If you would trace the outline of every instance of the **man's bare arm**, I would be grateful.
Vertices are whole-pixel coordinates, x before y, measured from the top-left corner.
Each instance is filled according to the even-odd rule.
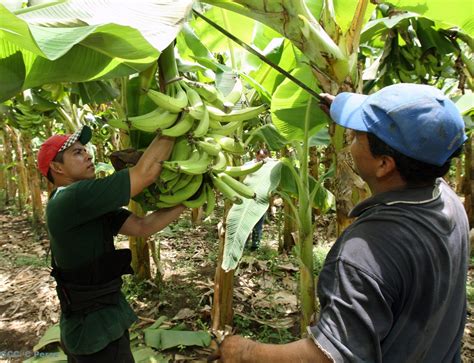
[[[211,358],[217,359],[223,363],[285,363],[289,362],[308,363],[333,363],[334,361],[324,352],[309,338],[299,340],[291,343],[278,345],[258,343],[240,336],[232,336],[224,339],[218,351]]]
[[[129,216],[120,229],[118,233],[130,236],[141,237],[147,237],[161,230],[179,217],[186,208],[182,204],[174,207],[164,209],[160,209],[144,217],[139,217],[133,214]]]
[[[147,148],[135,166],[131,167],[129,171],[130,175],[130,183],[131,187],[130,194],[131,197],[135,196],[141,192],[145,188],[151,184],[157,179],[163,169],[162,162],[168,160],[174,144],[174,138],[164,137],[159,137],[157,136]]]

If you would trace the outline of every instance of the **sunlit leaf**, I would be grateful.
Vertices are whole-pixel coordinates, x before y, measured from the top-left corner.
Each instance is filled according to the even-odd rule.
[[[124,76],[144,70],[156,61],[160,51],[170,44],[181,29],[181,25],[190,9],[191,0],[145,0],[138,2],[118,2],[111,0],[88,1],[84,0],[72,0],[34,10],[28,9],[17,17],[0,4],[0,17],[2,21],[0,29],[0,72],[9,82],[0,82],[0,101],[10,98],[23,89],[39,86],[43,84],[67,81],[72,82],[79,82]]]
[[[474,36],[474,2],[463,0],[452,0],[448,2],[438,0],[436,1],[430,1],[414,2],[411,0],[392,0],[389,2],[398,8],[420,14],[428,18],[436,21],[446,26],[455,26],[460,28],[471,36]]]
[[[226,222],[226,229],[224,253],[222,268],[226,271],[235,269],[242,255],[245,243],[253,228],[258,221],[265,213],[269,206],[269,195],[278,185],[280,181],[280,173],[282,164],[274,160],[268,160],[258,171],[247,176],[245,182],[256,192],[256,199],[244,199],[242,204],[238,205],[233,205],[228,214]]]
[[[307,103],[311,96],[304,90],[289,79],[285,79],[278,87],[273,95],[271,109],[272,120],[280,133],[289,140],[302,140],[304,136],[304,122],[307,110]],[[310,136],[314,135],[317,130],[323,125],[329,122],[328,116],[318,106],[316,101],[311,104],[309,132]],[[319,93],[320,91],[316,84],[315,77],[312,75],[311,70],[308,66],[302,65],[292,73],[295,77],[302,81],[313,90]]]

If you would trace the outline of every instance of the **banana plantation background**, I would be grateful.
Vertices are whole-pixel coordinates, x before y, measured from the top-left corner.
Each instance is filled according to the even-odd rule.
[[[135,277],[125,284],[126,295],[138,310],[147,312],[136,326],[136,360],[173,359],[166,349],[189,346],[212,347],[210,332],[219,336],[231,326],[258,339],[279,342],[297,339],[316,318],[317,306],[315,292],[318,270],[331,243],[350,222],[346,213],[370,193],[352,168],[344,130],[333,125],[319,106],[317,94],[350,91],[368,94],[390,84],[403,82],[436,85],[454,101],[464,117],[469,137],[464,152],[446,177],[464,201],[471,223],[474,223],[473,200],[472,117],[474,113],[473,2],[460,0],[445,2],[395,0],[391,2],[356,0],[209,0],[200,2],[189,0],[94,1],[74,0],[66,1],[0,1],[0,204],[2,209],[1,274],[7,301],[0,304],[0,336],[11,334],[15,313],[20,307],[12,284],[14,265],[8,259],[15,243],[15,218],[28,218],[23,227],[44,261],[35,267],[47,272],[47,241],[43,215],[45,202],[52,186],[36,170],[36,154],[41,143],[52,134],[72,132],[84,124],[94,129],[90,147],[96,163],[99,178],[134,163],[157,132],[177,138],[175,149],[160,179],[128,205],[137,215],[184,202],[190,209],[176,224],[149,239],[133,238],[118,241],[132,249]],[[169,319],[162,315],[168,308],[159,304],[177,292],[182,281],[168,281],[162,253],[186,249],[189,266],[194,266],[203,249],[209,249],[207,292],[201,294],[195,306],[182,306],[177,318]],[[260,287],[270,288],[272,284],[254,285],[251,278],[257,275],[278,277],[286,289],[272,293],[272,301],[264,306],[267,315],[259,316],[254,301]],[[39,324],[33,336],[45,335],[35,349],[57,351],[57,325]],[[252,255],[244,247],[255,223],[266,214],[266,222],[262,249]],[[247,166],[261,147],[270,150],[271,160],[259,165]],[[193,332],[178,324],[184,320],[192,321]],[[244,301],[252,300],[250,312],[241,309]],[[472,336],[468,331],[466,344],[472,348]],[[167,338],[177,342],[174,346],[163,343]]]

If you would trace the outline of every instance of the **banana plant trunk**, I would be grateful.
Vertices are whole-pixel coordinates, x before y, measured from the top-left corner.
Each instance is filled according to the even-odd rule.
[[[154,241],[147,241],[148,238],[144,237],[129,237],[129,247],[132,253],[132,265],[136,278],[141,281],[142,280],[151,279],[150,249],[152,249],[152,254],[156,257],[155,250],[156,247]],[[139,115],[145,112],[144,107],[146,96],[142,90],[147,90],[149,87],[155,76],[157,68],[156,64],[141,72],[139,75],[140,84],[139,93],[133,101],[137,101],[137,111]],[[139,217],[144,217],[146,214],[140,205],[134,201],[130,201],[129,206],[130,210]],[[126,147],[130,147],[130,142],[128,138],[124,138],[122,141],[126,143]],[[162,278],[159,267],[157,264],[157,277]],[[123,96],[126,95],[126,87],[122,87],[122,92]],[[121,104],[127,104],[124,99]]]
[[[225,222],[230,206],[229,202],[226,201],[224,205],[224,215],[222,221],[218,226],[218,233],[219,243],[218,258],[214,281],[214,297],[212,305],[211,318],[212,331],[224,330],[227,325],[231,326],[233,321],[233,295],[234,269],[227,272],[222,269],[225,240],[226,227]]]
[[[147,243],[146,238],[140,237],[129,237],[129,245],[132,252],[132,266],[135,275],[137,279],[141,281],[151,278],[150,257],[149,249]],[[145,214],[139,204],[133,201],[130,201],[129,205],[131,212],[140,217],[143,217]]]
[[[5,137],[4,132],[2,128],[0,128],[0,165],[3,165],[0,168],[0,210],[2,210],[7,203],[8,193],[6,174],[7,175],[5,166],[7,165],[5,159],[6,150]]]
[[[286,252],[290,252],[296,242],[295,239],[295,234],[298,228],[291,208],[287,202],[283,202],[283,236],[281,244],[279,247],[279,252],[281,253]],[[293,197],[292,202],[296,204],[296,201]]]
[[[15,163],[15,167],[14,169],[16,173],[15,179],[17,180],[18,195],[17,200],[18,209],[23,210],[28,198],[28,179],[27,174],[22,147],[22,143],[20,139],[21,135],[20,132],[9,126],[7,126],[7,131],[8,131],[11,144],[14,151],[15,157],[14,161]]]
[[[27,163],[26,173],[28,177],[28,184],[31,198],[32,216],[32,223],[34,227],[39,226],[42,220],[43,212],[43,206],[41,197],[40,178],[36,167],[36,163],[33,151],[31,147],[32,140],[31,133],[25,132],[21,134],[22,142],[24,146],[24,151],[26,155],[26,159]]]
[[[464,206],[469,220],[469,224],[471,228],[474,226],[474,214],[473,210],[474,202],[474,182],[473,178],[474,174],[474,161],[472,155],[472,144],[473,142],[472,137],[469,137],[464,147],[465,159],[464,168],[465,166],[464,181],[463,185],[464,197]]]
[[[296,221],[295,216],[288,202],[283,201],[283,236],[282,241],[279,247],[279,253],[287,252],[291,251],[296,242],[296,238],[295,236],[298,230],[298,226]],[[288,149],[285,146],[281,151],[281,157],[288,157],[289,155]],[[296,203],[296,199],[292,197],[291,202],[295,205]]]
[[[16,188],[18,188],[14,182],[15,177],[14,173],[13,163],[13,155],[12,153],[13,147],[11,135],[11,129],[10,131],[6,125],[2,127],[4,141],[4,145],[5,151],[4,156],[5,164],[7,167],[5,170],[6,188],[5,192],[5,204],[10,205],[15,203]]]

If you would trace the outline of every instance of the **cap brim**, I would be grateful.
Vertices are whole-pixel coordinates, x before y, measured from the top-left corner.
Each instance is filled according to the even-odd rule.
[[[367,126],[364,122],[362,117],[361,106],[366,100],[368,96],[359,94],[345,92],[338,95],[336,97],[332,103],[330,109],[330,114],[333,121],[338,124],[346,128],[352,129],[354,130],[368,132]]]
[[[84,145],[88,143],[91,140],[92,136],[92,131],[90,127],[88,126],[83,126],[80,135],[78,139],[79,142]]]
[[[92,136],[92,132],[91,128],[87,126],[83,126],[83,127],[75,132],[70,136],[59,150],[59,152],[66,150],[69,147],[73,144],[78,141],[83,145],[87,144],[90,140]]]

